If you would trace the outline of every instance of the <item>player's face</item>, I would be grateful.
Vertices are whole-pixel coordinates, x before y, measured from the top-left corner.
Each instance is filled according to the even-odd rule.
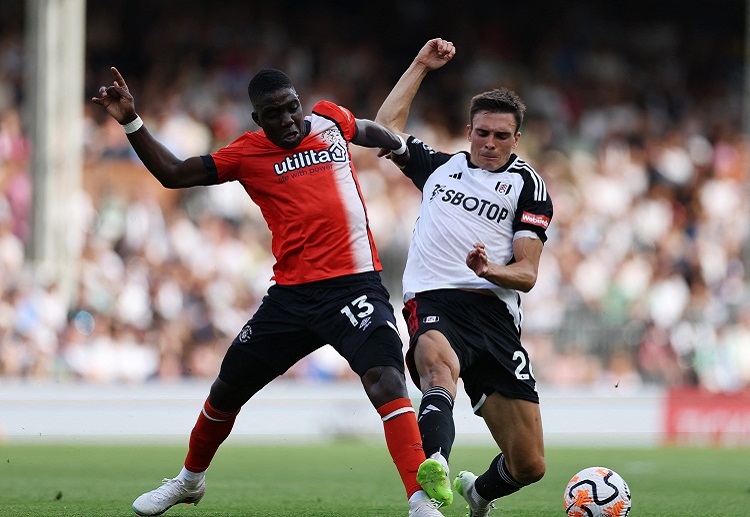
[[[472,164],[487,170],[496,170],[503,166],[509,159],[520,137],[520,132],[516,132],[516,122],[513,113],[500,113],[483,110],[475,114],[471,125],[467,125],[468,137],[470,144],[470,152]]]
[[[290,149],[298,146],[304,137],[304,116],[299,98],[294,89],[286,88],[264,96],[254,104],[253,119],[265,132],[268,139],[275,144],[283,148]]]

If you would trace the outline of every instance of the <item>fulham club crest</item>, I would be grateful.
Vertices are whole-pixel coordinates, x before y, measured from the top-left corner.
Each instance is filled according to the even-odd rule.
[[[495,189],[498,193],[502,195],[506,195],[510,192],[512,185],[509,183],[502,182],[498,182],[496,185]]]

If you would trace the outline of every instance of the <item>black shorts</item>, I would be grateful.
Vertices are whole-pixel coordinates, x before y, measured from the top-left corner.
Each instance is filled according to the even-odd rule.
[[[387,289],[382,284],[379,273],[371,272],[293,286],[275,285],[270,287],[259,308],[233,341],[222,364],[219,378],[233,385],[264,384],[285,372],[298,361],[328,343],[347,360],[353,370],[361,376],[370,368],[378,366],[393,366],[404,372],[403,351]],[[374,331],[382,327],[392,329],[385,333],[381,332],[367,346],[363,346]]]
[[[536,385],[528,355],[520,340],[520,334],[504,302],[497,297],[453,289],[422,292],[407,302],[403,310],[410,336],[409,350],[406,355],[406,362],[413,380],[419,386],[418,374],[414,362],[414,347],[419,336],[429,330],[436,330],[445,336],[456,353],[460,363],[460,375],[475,412],[479,415],[479,410],[486,397],[495,391],[509,397],[539,402]]]

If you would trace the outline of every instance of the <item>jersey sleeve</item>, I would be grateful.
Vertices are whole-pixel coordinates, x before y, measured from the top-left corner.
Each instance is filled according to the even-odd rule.
[[[436,151],[426,144],[412,135],[408,137],[407,142],[410,158],[403,170],[403,172],[417,187],[421,191],[430,175],[439,167],[450,159],[452,155]]]
[[[553,205],[545,184],[542,178],[534,171],[526,170],[524,174],[524,184],[519,198],[513,226],[515,232],[526,230],[534,232],[544,243],[547,239],[547,231],[553,215]]]
[[[244,143],[247,138],[243,135],[227,146],[209,155],[202,156],[204,164],[212,173],[215,180],[214,184],[219,184],[235,180],[239,177],[240,165],[242,161]]]
[[[356,138],[357,132],[356,120],[351,111],[344,107],[328,101],[322,100],[317,103],[313,108],[313,113],[320,116],[333,120],[340,128],[344,137],[347,141],[351,141]]]

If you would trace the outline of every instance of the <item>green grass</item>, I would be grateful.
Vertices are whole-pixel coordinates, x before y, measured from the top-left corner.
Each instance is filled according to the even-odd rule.
[[[328,445],[302,446],[225,445],[219,452],[210,471],[206,496],[198,507],[181,505],[170,509],[166,516],[217,517],[221,516],[406,517],[407,509],[404,492],[384,444],[342,442]],[[632,517],[737,517],[750,515],[750,449],[650,448],[618,449],[600,448],[549,448],[547,454],[548,472],[542,481],[504,499],[492,515],[524,517],[565,516],[562,506],[562,492],[569,478],[584,466],[608,466],[621,474],[630,485],[633,496]],[[185,447],[134,445],[54,445],[0,444],[0,516],[98,517],[131,516],[130,503],[140,494],[157,486],[163,477],[176,475],[184,459]],[[458,443],[450,460],[455,475],[463,468],[481,473],[497,451],[491,448],[462,446]],[[443,509],[444,516],[463,516],[466,512],[458,494],[453,506]]]

